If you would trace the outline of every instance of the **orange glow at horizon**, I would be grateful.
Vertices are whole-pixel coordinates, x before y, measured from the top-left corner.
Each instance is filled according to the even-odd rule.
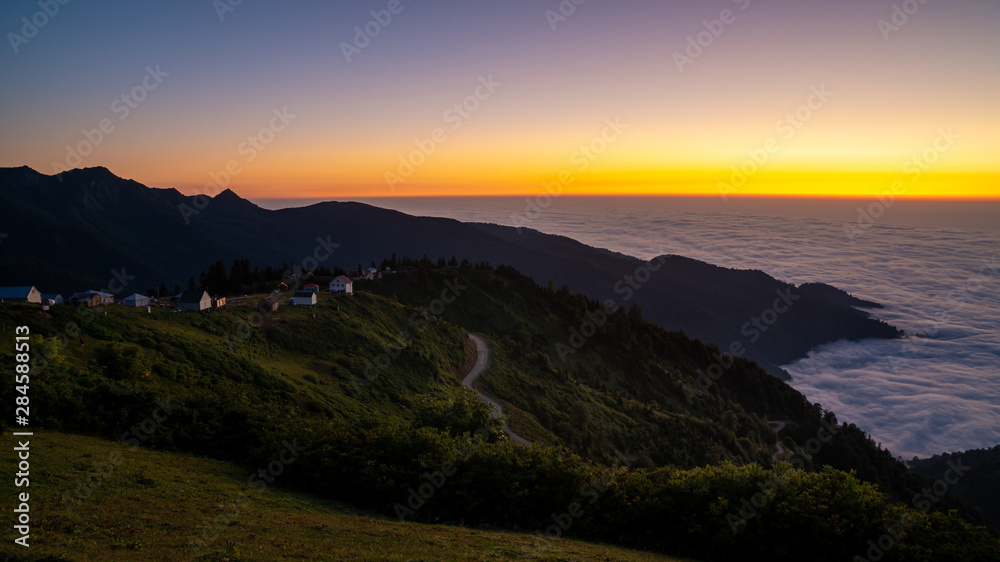
[[[891,196],[900,199],[925,199],[1000,200],[1000,174],[978,173],[909,173],[805,171],[768,171],[743,177],[733,174],[732,170],[658,172],[629,171],[616,174],[611,172],[562,176],[532,177],[536,174],[490,174],[486,180],[471,180],[460,175],[435,182],[403,182],[392,188],[384,182],[329,180],[321,173],[309,173],[300,168],[294,173],[285,174],[275,171],[242,174],[232,178],[229,184],[221,187],[207,173],[204,181],[172,186],[163,180],[143,181],[140,176],[133,179],[154,187],[174,187],[186,195],[203,193],[213,196],[227,187],[245,198],[316,198],[347,199],[381,197],[530,196],[542,194],[601,196],[701,196],[862,199]]]

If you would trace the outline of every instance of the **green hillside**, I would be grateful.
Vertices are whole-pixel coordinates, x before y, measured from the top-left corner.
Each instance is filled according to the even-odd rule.
[[[544,289],[510,268],[467,265],[419,270],[357,285],[354,297],[322,295],[313,309],[282,307],[273,315],[256,312],[256,299],[205,314],[112,307],[84,310],[62,305],[46,313],[31,305],[0,305],[4,335],[20,324],[33,333],[32,427],[84,435],[227,461],[247,472],[266,467],[279,473],[267,487],[305,492],[396,519],[516,529],[574,537],[705,560],[760,554],[776,559],[848,560],[904,520],[908,531],[895,540],[883,560],[997,560],[997,540],[975,526],[977,514],[950,495],[940,499],[929,514],[900,504],[931,481],[912,474],[855,427],[843,424],[785,384],[747,361],[720,361],[718,350],[643,321],[639,309],[625,306],[598,322],[597,304],[567,290]],[[466,333],[481,332],[492,341],[492,365],[480,383],[482,389],[507,403],[513,429],[536,442],[531,448],[512,444],[484,404],[458,381],[475,360]],[[89,521],[92,500],[71,493],[60,497],[64,508]],[[15,364],[11,346],[4,344],[0,364]],[[299,453],[291,463],[281,456],[291,442]],[[5,384],[0,399],[13,403],[16,390]],[[698,371],[718,374],[706,385]],[[574,344],[574,331],[589,334]],[[86,478],[86,462],[74,478]]]
[[[292,559],[303,560],[531,560],[675,561],[680,559],[565,539],[541,539],[531,534],[395,521],[312,495],[289,492],[275,486],[260,490],[246,484],[249,471],[233,464],[180,454],[136,449],[120,443],[47,431],[37,433],[32,440],[32,457],[40,472],[32,482],[34,518],[29,549],[6,545],[0,550],[17,560],[227,560],[231,561]],[[88,482],[87,497],[70,510],[62,501],[63,494],[73,494]],[[213,537],[208,545],[195,549],[190,543],[196,537]],[[0,489],[9,498],[13,493],[12,481],[4,479]]]

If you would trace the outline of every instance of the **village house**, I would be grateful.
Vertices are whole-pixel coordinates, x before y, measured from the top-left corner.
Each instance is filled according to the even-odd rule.
[[[291,300],[291,304],[297,306],[314,306],[317,302],[317,293],[308,291],[300,291],[295,293]]]
[[[320,289],[320,286],[316,284],[308,284],[304,286],[304,291],[318,293]]]
[[[84,294],[79,294],[79,296],[75,295],[71,298],[71,303],[82,307],[91,308],[103,305],[102,300],[99,294],[93,293],[88,293]]]
[[[212,299],[205,290],[197,291],[184,291],[181,295],[178,301],[178,307],[182,310],[202,311],[210,309],[212,305]]]
[[[279,300],[277,296],[272,295],[265,298],[266,299],[261,300],[257,307],[260,312],[265,313],[270,313],[277,312],[279,305]]]
[[[59,305],[64,304],[64,299],[62,295],[57,293],[45,293],[41,295],[43,304],[50,304]]]
[[[220,308],[226,306],[227,302],[226,297],[220,296],[212,296],[212,308]]]
[[[88,306],[96,306],[114,304],[114,297],[112,294],[100,291],[88,290],[89,291],[79,292],[71,296],[70,301],[71,304],[78,304],[82,303]]]
[[[289,286],[283,282],[280,282],[278,286],[277,285],[277,290],[281,292],[287,292],[289,288]]]
[[[0,302],[19,302],[36,303],[40,304],[42,301],[42,294],[33,286],[23,286],[21,287],[0,287]]]
[[[346,276],[342,275],[332,279],[329,285],[329,290],[331,293],[353,294],[353,281]]]
[[[145,307],[150,305],[150,297],[136,293],[127,297],[123,300],[123,304],[128,307]]]

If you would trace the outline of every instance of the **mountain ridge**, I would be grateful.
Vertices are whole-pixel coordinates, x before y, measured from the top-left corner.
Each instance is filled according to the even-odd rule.
[[[770,313],[775,294],[798,289],[759,271],[730,269],[679,256],[657,257],[665,266],[654,270],[644,260],[580,243],[570,238],[527,229],[433,217],[417,217],[356,202],[330,202],[273,211],[261,208],[228,189],[212,197],[186,196],[171,188],[153,188],[116,176],[105,167],[70,170],[55,177],[24,168],[0,168],[0,222],[11,235],[0,249],[0,285],[35,284],[49,291],[71,292],[103,286],[119,270],[135,277],[127,292],[140,292],[163,283],[183,283],[210,262],[246,259],[259,266],[287,263],[291,266],[340,265],[346,270],[396,254],[404,256],[456,257],[514,266],[543,284],[550,281],[601,300],[612,299],[621,305],[639,304],[648,318],[671,330],[678,330],[726,350],[740,341],[748,356],[774,375],[789,378],[780,366],[802,357],[819,345],[837,340],[900,336],[900,331],[859,309],[867,302],[811,284],[784,313]],[[747,326],[765,314],[773,318],[765,330]],[[649,275],[640,283],[633,281],[637,272]]]

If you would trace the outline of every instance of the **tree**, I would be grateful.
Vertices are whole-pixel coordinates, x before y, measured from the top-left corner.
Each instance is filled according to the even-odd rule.
[[[254,277],[254,272],[251,272],[249,260],[234,260],[230,270],[229,278],[227,282],[231,294],[237,294],[245,291],[245,287],[255,281]],[[258,275],[261,275],[259,270],[255,270]],[[256,281],[263,282],[263,278]]]
[[[216,261],[214,264],[210,265],[205,277],[205,289],[212,294],[224,294],[230,289],[225,266],[222,261]]]

